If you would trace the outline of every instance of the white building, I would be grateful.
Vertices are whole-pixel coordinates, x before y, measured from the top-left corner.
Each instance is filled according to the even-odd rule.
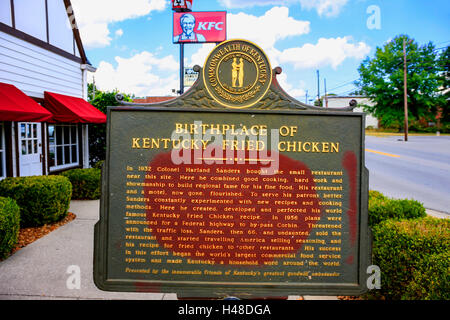
[[[87,102],[87,71],[96,72],[86,57],[69,0],[0,0],[0,178],[16,176],[44,175],[72,168],[89,166],[88,123],[106,123],[106,116]]]
[[[356,100],[358,106],[352,111],[357,112],[364,112],[362,105],[372,106],[374,104],[367,97],[363,96],[328,96],[328,108],[343,108],[349,106],[351,100]],[[378,119],[370,114],[366,113],[366,127],[371,126],[374,128],[378,128]]]

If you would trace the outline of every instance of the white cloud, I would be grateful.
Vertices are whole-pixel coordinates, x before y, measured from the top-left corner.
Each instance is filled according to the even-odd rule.
[[[343,6],[345,6],[348,0],[300,0],[301,7],[308,10],[315,9],[320,16],[324,16],[329,17],[337,16],[340,12]]]
[[[304,101],[304,99],[306,92],[303,88],[305,87],[305,82],[303,81],[299,81],[299,83],[295,86],[291,84],[287,81],[287,75],[286,73],[282,73],[279,75],[277,75],[277,79],[282,89],[291,96],[301,101]]]
[[[167,4],[167,0],[130,0],[126,1],[120,0],[71,0],[74,11],[76,20],[82,37],[83,43],[87,48],[101,47],[108,46],[112,39],[108,28],[108,24],[122,21],[147,15],[153,11],[160,11],[165,9]]]
[[[219,3],[226,7],[231,9],[234,8],[242,8],[256,6],[277,5],[282,5],[291,2],[295,1],[293,0],[219,0]]]
[[[116,37],[121,37],[123,34],[124,33],[122,29],[117,29],[115,33]]]
[[[160,58],[149,52],[144,51],[129,58],[115,57],[117,65],[115,68],[112,64],[104,61],[100,62],[96,72],[90,75],[94,77],[96,84],[100,90],[109,91],[117,90],[122,93],[131,94],[138,96],[161,96],[169,95],[171,91],[179,86],[179,81],[177,72],[179,67],[178,63],[172,55],[167,56]]]
[[[310,32],[310,22],[306,21],[297,20],[289,16],[289,8],[285,7],[273,7],[260,17],[243,13],[231,14],[227,14],[227,33],[228,39],[239,38],[251,41],[261,47],[268,56],[273,68],[279,65],[279,60],[280,52],[275,46],[278,41],[291,37],[303,35]],[[305,96],[304,83],[299,83],[295,85],[288,83],[287,78],[287,74],[283,73],[276,77],[281,85],[286,91],[290,95],[296,98],[301,98]],[[204,44],[191,57],[191,61],[192,65],[198,64],[202,67],[208,55],[212,50],[215,44]],[[233,1],[227,0],[228,5]],[[246,5],[250,2],[246,0]],[[269,1],[262,1],[268,3]]]
[[[348,1],[349,0],[219,0],[219,3],[225,7],[230,9],[243,8],[258,6],[281,5],[285,5],[292,4],[300,2],[303,9],[310,10],[315,9],[320,16],[324,16],[329,17],[337,16]],[[358,0],[363,1],[365,0]]]
[[[215,44],[211,43],[206,43],[208,44],[204,44],[191,56],[190,61],[190,66],[199,65],[199,66],[203,66],[209,53],[212,51],[215,46]]]
[[[241,12],[237,14],[227,14],[227,38],[230,39],[238,38],[248,40],[253,42],[262,48],[268,56],[273,68],[278,65],[278,58],[279,52],[275,47],[276,42],[290,37],[297,36],[309,33],[310,29],[310,22],[306,21],[296,20],[289,16],[289,8],[285,7],[273,7],[263,15],[258,17]],[[203,44],[191,57],[191,65],[197,64],[202,67],[208,55],[212,50],[215,44]]]
[[[308,21],[295,20],[294,18],[289,16],[289,8],[285,7],[273,7],[262,16],[256,16],[243,13],[233,14],[227,14],[227,33],[229,39],[236,38],[243,38],[255,42],[264,49],[269,49],[273,47],[277,41],[293,36],[297,36],[309,33],[310,31],[310,22]]]
[[[350,42],[352,37],[340,37],[336,38],[328,38],[330,39],[320,38],[316,44],[306,44],[301,47],[291,48],[281,51],[278,58],[281,63],[290,63],[294,65],[294,68],[299,69],[316,68],[330,66],[335,69],[346,59],[351,58],[362,59],[370,52],[371,48],[366,43],[362,42],[355,44]]]
[[[322,38],[315,44],[305,44],[300,47],[294,47],[282,50],[277,49],[276,45],[279,41],[288,37],[299,36],[309,33],[310,25],[308,21],[302,21],[289,17],[289,9],[285,7],[274,7],[259,17],[243,13],[227,14],[228,32],[228,39],[241,38],[252,41],[261,47],[269,57],[272,68],[289,64],[293,65],[295,69],[317,68],[330,66],[335,69],[347,59],[363,59],[370,51],[370,47],[364,42],[355,43],[351,37]],[[303,101],[305,94],[305,83],[290,84],[285,72],[277,77],[280,84],[290,95]],[[206,58],[213,48],[215,44],[203,44],[191,57],[191,66],[196,64],[203,66]]]
[[[109,45],[112,39],[110,36],[110,32],[106,23],[92,23],[87,26],[80,28],[81,37],[83,42],[83,44],[86,49],[98,47],[104,47]]]

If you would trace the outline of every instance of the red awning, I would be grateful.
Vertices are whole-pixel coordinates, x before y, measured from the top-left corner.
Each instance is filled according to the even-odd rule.
[[[44,122],[51,118],[52,114],[47,110],[25,94],[13,85],[4,83],[0,83],[0,121],[34,122]]]
[[[54,114],[52,119],[54,122],[75,123],[106,123],[106,115],[83,99],[65,95],[48,92],[44,92],[44,96],[45,100],[44,107]]]

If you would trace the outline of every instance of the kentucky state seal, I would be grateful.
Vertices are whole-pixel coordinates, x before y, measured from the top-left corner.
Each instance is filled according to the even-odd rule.
[[[246,40],[234,39],[226,41],[215,47],[206,60],[203,70],[203,74],[204,84],[210,95],[220,104],[226,107],[238,109],[247,108],[257,103],[267,92],[270,86],[272,78],[272,71],[269,60],[261,48]]]

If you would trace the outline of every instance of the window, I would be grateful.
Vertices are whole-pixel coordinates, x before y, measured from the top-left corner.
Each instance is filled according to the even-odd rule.
[[[3,122],[0,122],[0,179],[2,179],[6,177],[6,158],[5,154],[6,152],[5,147],[4,126]]]
[[[31,155],[39,153],[38,147],[39,139],[38,135],[37,124],[29,123],[21,123],[20,126],[21,155]]]
[[[57,125],[48,125],[49,153],[49,167],[51,171],[56,170],[63,169],[79,165],[79,154],[78,129],[77,125]]]

